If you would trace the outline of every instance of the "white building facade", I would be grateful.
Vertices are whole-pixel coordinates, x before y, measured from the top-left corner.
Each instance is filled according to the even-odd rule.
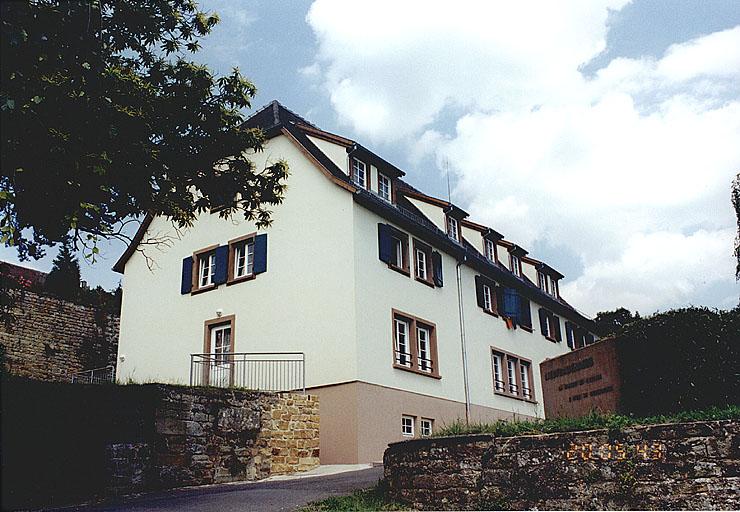
[[[249,123],[264,128],[269,138],[264,151],[251,156],[257,168],[283,158],[291,167],[284,202],[274,209],[272,226],[261,230],[242,218],[223,219],[216,213],[201,215],[193,227],[177,234],[167,218],[146,218],[132,245],[113,268],[124,273],[118,372],[118,381],[190,383],[195,370],[199,384],[244,385],[230,365],[230,353],[305,353],[305,383],[308,391],[321,397],[321,463],[353,463],[379,461],[388,442],[430,434],[436,428],[469,415],[472,422],[514,417],[543,417],[539,363],[594,341],[593,323],[566,303],[559,295],[559,281],[563,276],[490,228],[470,221],[459,207],[420,192],[402,180],[403,172],[354,141],[320,130],[275,101],[251,117]],[[156,249],[138,245],[147,239],[169,237],[168,247]],[[211,354],[207,368],[191,367],[191,354]]]

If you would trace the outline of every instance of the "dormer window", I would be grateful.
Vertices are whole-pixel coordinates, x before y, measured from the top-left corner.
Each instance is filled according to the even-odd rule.
[[[558,281],[551,276],[547,276],[547,293],[548,293],[554,297],[558,297]]]
[[[352,159],[352,178],[353,182],[362,188],[367,188],[366,184],[367,182],[366,167],[365,163],[357,159]]]
[[[519,257],[515,255],[512,253],[510,253],[510,268],[512,273],[518,277],[522,276],[521,275],[521,263]]]
[[[496,255],[495,244],[492,240],[484,239],[484,244],[485,256],[489,261],[494,262],[496,261]]]
[[[546,292],[547,292],[547,276],[541,272],[538,272],[538,285],[540,289]]]
[[[391,182],[389,178],[382,174],[378,173],[378,195],[385,200],[391,202]]]
[[[449,237],[456,241],[459,241],[459,232],[458,221],[454,218],[448,215],[447,220],[447,233]]]

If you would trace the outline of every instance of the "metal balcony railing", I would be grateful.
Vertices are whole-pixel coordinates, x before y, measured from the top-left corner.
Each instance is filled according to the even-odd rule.
[[[190,386],[196,386],[234,387],[264,391],[299,391],[305,393],[305,354],[301,352],[278,352],[274,353],[229,353],[191,354],[190,377]]]
[[[98,384],[113,383],[115,380],[115,365],[108,365],[108,366],[82,371],[71,375],[71,383],[85,383]]]

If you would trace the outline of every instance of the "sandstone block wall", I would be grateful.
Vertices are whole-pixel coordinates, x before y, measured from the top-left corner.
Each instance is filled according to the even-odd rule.
[[[717,509],[736,510],[740,508],[740,421],[720,421],[634,427],[612,432],[604,430],[500,438],[484,435],[406,441],[390,445],[384,456],[386,482],[393,497],[421,509],[515,510],[538,509],[561,510],[628,509]]]
[[[96,385],[46,382],[5,376],[0,389],[3,397],[0,401],[3,438],[1,485],[3,509],[31,509],[77,503],[94,498],[188,486],[252,480],[311,469],[319,465],[319,402],[316,396],[286,393],[269,393],[218,388],[190,387],[159,384],[129,385]]]
[[[119,324],[119,317],[92,307],[80,305],[54,297],[40,294],[27,290],[17,290],[18,299],[11,311],[16,320],[10,326],[0,322],[0,344],[4,349],[6,371],[18,376],[50,381],[69,381],[73,374],[82,371],[116,364]]]

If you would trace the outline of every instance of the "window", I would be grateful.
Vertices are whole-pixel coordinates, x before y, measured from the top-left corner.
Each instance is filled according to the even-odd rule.
[[[458,220],[448,215],[447,220],[447,233],[449,237],[456,241],[459,241]]]
[[[418,348],[417,355],[418,353],[418,367],[421,371],[431,373],[432,369],[432,365],[430,347],[430,333],[428,328],[419,326],[416,331],[417,336]]]
[[[396,364],[410,368],[412,365],[412,355],[409,349],[409,322],[397,318],[394,320],[395,324],[395,358]]]
[[[229,281],[232,281],[252,276],[254,273],[254,267],[255,245],[253,235],[247,238],[230,242],[231,251],[230,258],[231,262],[230,269]]]
[[[417,280],[434,287],[433,275],[435,262],[432,257],[432,248],[425,244],[414,239],[414,248],[415,276]]]
[[[497,288],[495,284],[487,278],[479,275],[480,276],[475,276],[476,294],[478,306],[482,308],[484,312],[489,313],[495,316],[498,316],[501,305],[498,297],[497,296]]]
[[[393,234],[391,238],[392,242],[392,255],[391,266],[403,271],[407,273],[409,267],[407,255],[408,253],[408,237],[400,234]]]
[[[553,278],[554,277],[548,275],[547,278],[547,293],[555,297],[558,297],[557,280]]]
[[[494,382],[494,390],[500,392],[505,392],[505,382],[504,377],[502,371],[502,362],[503,356],[494,352],[492,356],[493,360]]]
[[[494,392],[498,394],[529,401],[534,401],[534,391],[532,388],[532,368],[531,361],[522,358],[516,355],[492,348],[493,382]]]
[[[493,311],[493,304],[491,287],[486,284],[483,285],[484,307],[485,310],[491,312]]]
[[[408,276],[410,275],[409,266],[409,235],[391,225],[379,223],[378,228],[379,259],[388,264],[389,268],[396,270]],[[416,258],[415,253],[412,257]]]
[[[531,399],[531,389],[529,377],[529,364],[525,362],[520,361],[519,365],[520,373],[521,390],[523,398]]]
[[[208,287],[214,284],[216,265],[216,257],[215,250],[213,250],[197,255],[198,267],[197,282],[196,280],[197,288],[203,288]]]
[[[496,262],[496,253],[495,244],[492,240],[484,239],[484,244],[485,256],[489,261]]]
[[[414,437],[414,422],[415,418],[412,416],[408,416],[404,415],[402,417],[402,435],[405,437]]]
[[[382,174],[378,173],[378,195],[387,201],[391,201],[391,183],[389,178]]]
[[[538,285],[541,290],[546,291],[547,291],[547,281],[546,277],[543,273],[539,272],[538,273]]]
[[[435,324],[398,311],[393,310],[393,328],[394,368],[400,369],[440,379],[437,357],[436,330]]]
[[[352,159],[352,178],[355,184],[356,184],[363,188],[367,188],[366,185],[366,164],[358,159]]]
[[[416,277],[423,280],[427,280],[427,256],[425,252],[420,249],[416,249]]]
[[[520,261],[518,256],[517,256],[512,253],[510,253],[510,266],[511,272],[515,274],[516,276],[520,277],[521,275]]]
[[[562,341],[559,317],[541,307],[539,311],[541,333],[549,340],[554,342],[558,342]]]
[[[420,422],[420,433],[421,437],[428,437],[432,435],[433,429],[433,419],[426,418],[422,418]]]

